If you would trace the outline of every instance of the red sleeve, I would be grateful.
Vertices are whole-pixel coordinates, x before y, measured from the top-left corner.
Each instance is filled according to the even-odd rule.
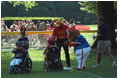
[[[64,25],[67,30],[68,28],[68,26],[66,25]]]
[[[68,45],[72,46],[76,46],[78,44],[74,43],[68,43]]]
[[[53,31],[53,35],[56,36],[57,34],[57,28],[55,27]]]

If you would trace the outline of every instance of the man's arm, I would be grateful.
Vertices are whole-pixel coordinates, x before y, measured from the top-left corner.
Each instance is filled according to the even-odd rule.
[[[73,46],[80,45],[82,43],[76,42],[70,42],[72,43],[68,43],[68,45]]]

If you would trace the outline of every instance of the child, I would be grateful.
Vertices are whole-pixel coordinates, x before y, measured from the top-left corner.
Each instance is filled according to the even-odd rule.
[[[27,52],[22,46],[20,42],[16,42],[16,49],[15,47],[12,51],[13,55],[14,53],[15,55],[10,64],[10,72],[8,73],[14,74],[12,73],[17,73],[18,71],[19,64],[21,63],[24,57],[26,57]]]
[[[61,61],[60,58],[59,53],[59,49],[55,41],[53,36],[51,36],[48,40],[48,45],[44,52],[45,56],[44,64],[44,68],[47,72],[48,69],[55,70],[60,70],[58,71],[63,70],[63,66]]]
[[[50,38],[49,36],[48,42],[47,40],[48,44],[44,52],[44,53],[46,57],[45,57],[47,61],[51,63],[52,62],[59,62],[57,61],[59,57],[59,48],[57,46],[53,36],[51,36]]]
[[[22,43],[22,47],[26,50],[27,54],[27,57],[29,57],[28,48],[29,50],[29,41],[27,37],[26,36],[25,30],[22,30],[21,32],[21,36],[18,40],[18,42]]]
[[[54,46],[54,37],[53,36],[49,37],[48,42],[47,40],[48,44],[44,52],[44,54],[45,54],[49,52],[49,48]]]
[[[90,53],[91,48],[90,47],[90,46],[84,37],[84,36],[79,33],[80,32],[74,29],[76,28],[73,27],[69,28],[68,27],[68,31],[67,29],[69,36],[70,43],[69,41],[64,43],[64,44],[74,46],[74,51],[77,59],[78,65],[77,69],[76,67],[75,70],[80,70],[85,69],[86,65],[85,64],[86,60]]]
[[[26,38],[26,34],[24,30],[22,31],[21,32],[21,36],[18,40],[18,42],[22,42],[24,49],[28,50],[29,46],[29,41],[27,37]]]

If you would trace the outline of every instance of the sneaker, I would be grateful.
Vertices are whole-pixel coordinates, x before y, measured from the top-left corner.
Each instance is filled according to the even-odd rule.
[[[112,64],[113,67],[116,68],[117,68],[117,63],[114,61]]]
[[[66,67],[68,68],[64,68],[64,70],[71,70],[73,68],[70,67]]]
[[[92,67],[100,67],[100,64],[96,63],[97,64],[92,65]]]

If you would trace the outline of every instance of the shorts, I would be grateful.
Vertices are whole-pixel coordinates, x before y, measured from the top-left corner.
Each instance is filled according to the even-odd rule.
[[[107,40],[99,40],[97,46],[97,52],[102,53],[110,53],[111,51],[111,41],[109,40],[105,41]]]

